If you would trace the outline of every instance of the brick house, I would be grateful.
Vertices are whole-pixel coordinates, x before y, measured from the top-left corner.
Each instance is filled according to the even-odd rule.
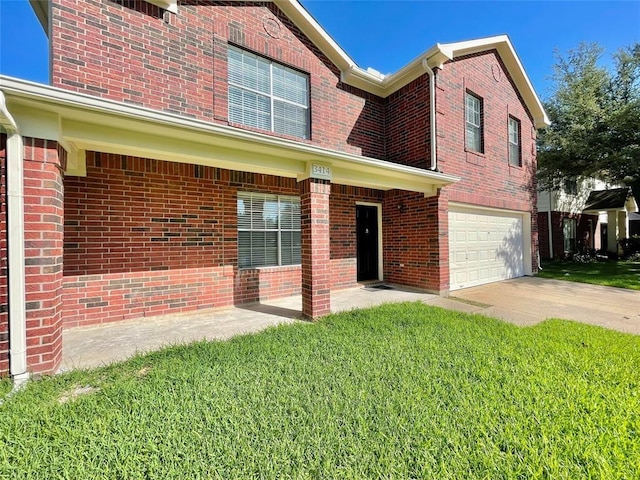
[[[596,251],[602,254],[617,255],[621,251],[620,241],[632,236],[635,231],[632,215],[639,209],[630,187],[613,186],[595,178],[566,179],[554,189],[539,189],[537,202],[538,218],[539,256],[544,259],[559,259],[568,258],[577,253],[585,254]]]
[[[51,52],[51,86],[0,77],[0,155],[3,167],[2,258],[5,266],[0,286],[0,370],[18,378],[31,372],[55,372],[61,359],[63,328],[250,302],[301,293],[303,315],[313,319],[329,312],[331,291],[355,286],[362,281],[383,281],[443,294],[461,287],[537,273],[537,239],[535,135],[549,121],[507,36],[436,45],[397,72],[386,76],[357,66],[296,0],[252,2],[85,0],[31,2],[49,37]]]

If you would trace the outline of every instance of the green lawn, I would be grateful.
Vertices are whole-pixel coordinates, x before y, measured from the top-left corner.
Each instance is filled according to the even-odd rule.
[[[610,261],[603,261],[594,263],[554,262],[547,262],[542,264],[542,270],[538,275],[544,278],[549,278],[616,287],[636,290],[640,290],[640,262]]]
[[[387,306],[330,316],[317,323],[300,323],[226,341],[173,347],[120,364],[85,372],[73,372],[33,383],[0,406],[0,478],[34,479],[155,478],[335,478],[520,479],[640,478],[640,337],[555,319],[531,328],[521,328],[485,317],[452,312],[414,303]]]

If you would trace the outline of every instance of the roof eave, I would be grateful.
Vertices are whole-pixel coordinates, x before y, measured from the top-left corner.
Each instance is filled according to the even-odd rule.
[[[155,156],[148,157],[164,160],[187,162],[262,173],[303,178],[313,162],[323,163],[335,169],[335,182],[387,190],[396,188],[434,195],[437,189],[460,180],[455,176],[320,147],[305,143],[158,111],[151,109],[100,98],[0,75],[0,90],[22,116],[17,121],[31,115],[41,117],[23,122],[24,135],[33,136],[29,128],[42,132],[46,136],[38,137],[58,141],[75,152],[89,150],[142,156],[153,151]],[[74,174],[84,175],[80,165]]]

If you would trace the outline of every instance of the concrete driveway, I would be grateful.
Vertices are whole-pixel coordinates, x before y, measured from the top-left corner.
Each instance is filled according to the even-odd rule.
[[[524,277],[451,292],[450,300],[459,300],[475,307],[474,312],[499,318],[523,326],[534,325],[548,318],[558,318],[572,320],[613,329],[627,333],[640,334],[640,291],[630,290],[534,277]]]

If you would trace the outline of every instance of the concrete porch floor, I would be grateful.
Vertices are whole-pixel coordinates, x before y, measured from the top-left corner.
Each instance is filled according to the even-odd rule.
[[[211,309],[179,314],[172,314],[103,324],[94,326],[70,328],[63,331],[63,355],[60,372],[80,368],[91,368],[126,359],[136,354],[156,350],[164,346],[186,343],[206,339],[226,339],[239,334],[257,332],[271,326],[298,321],[301,316],[301,295],[237,307]],[[381,289],[365,285],[331,293],[331,311],[336,312],[378,305],[391,302],[418,301],[451,309],[472,312],[480,310],[469,304],[395,286],[390,289]]]

